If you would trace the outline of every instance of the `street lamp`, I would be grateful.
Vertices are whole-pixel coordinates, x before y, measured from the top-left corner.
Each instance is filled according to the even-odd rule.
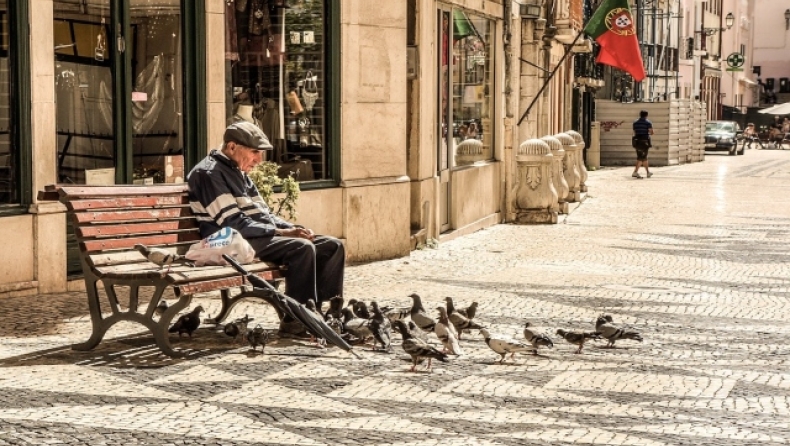
[[[734,16],[732,12],[729,12],[725,18],[726,28],[703,28],[703,32],[706,36],[710,36],[720,31],[723,32],[729,29],[731,29],[734,23]],[[790,9],[785,12],[786,19],[787,17],[790,22]]]

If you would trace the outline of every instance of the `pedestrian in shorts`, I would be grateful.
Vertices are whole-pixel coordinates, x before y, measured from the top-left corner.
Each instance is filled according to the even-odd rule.
[[[633,130],[632,145],[636,151],[637,159],[634,171],[632,177],[640,179],[643,178],[639,173],[639,169],[642,165],[645,169],[647,178],[651,178],[652,174],[649,170],[648,157],[649,148],[652,146],[650,137],[653,133],[653,127],[651,121],[647,120],[648,112],[642,109],[639,119],[633,122]]]

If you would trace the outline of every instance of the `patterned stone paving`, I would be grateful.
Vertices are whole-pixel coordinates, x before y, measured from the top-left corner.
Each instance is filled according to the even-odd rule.
[[[591,331],[595,317],[604,312],[642,332],[645,342],[619,341],[613,350],[591,342],[580,356],[573,353],[575,348],[554,336],[556,347],[500,365],[477,332],[466,334],[461,342],[466,355],[435,364],[434,373],[408,373],[409,361],[398,345],[392,355],[357,347],[361,360],[337,349],[321,349],[306,342],[282,340],[266,347],[266,354],[253,354],[209,325],[200,329],[193,339],[173,339],[174,344],[191,352],[187,359],[175,360],[162,356],[139,326],[119,323],[95,351],[77,352],[68,347],[89,337],[90,326],[82,292],[0,300],[0,445],[83,444],[212,445],[383,445],[387,446],[634,445],[777,445],[790,443],[790,248],[790,153],[752,150],[742,157],[708,156],[704,163],[655,169],[653,179],[632,180],[629,168],[611,168],[589,173],[590,194],[559,225],[522,227],[501,225],[399,259],[349,267],[346,296],[405,306],[410,292],[419,292],[430,309],[452,295],[460,307],[479,301],[478,320],[494,332],[520,339],[526,319],[553,335],[557,328]],[[276,324],[273,310],[256,302],[246,302],[235,309],[233,317],[248,314],[269,330]],[[211,315],[220,310],[217,295],[202,295],[195,298]]]

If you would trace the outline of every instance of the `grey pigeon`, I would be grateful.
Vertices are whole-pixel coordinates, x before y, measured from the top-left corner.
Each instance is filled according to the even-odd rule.
[[[408,329],[411,336],[419,339],[423,341],[428,342],[428,333],[419,328],[412,320],[409,320],[407,324]]]
[[[483,336],[486,343],[493,351],[500,355],[499,364],[503,363],[507,354],[511,353],[511,359],[514,359],[514,354],[533,350],[531,346],[503,336],[495,335],[492,336],[486,329],[480,329],[480,334]]]
[[[255,328],[247,332],[247,340],[251,347],[253,352],[256,352],[257,345],[262,347],[261,353],[263,353],[266,345],[269,340],[269,334],[264,329],[261,325],[257,325]]]
[[[371,336],[372,334],[369,323],[369,320],[355,317],[351,308],[346,307],[342,309],[344,331],[363,341]]]
[[[473,302],[465,309],[457,309],[458,312],[470,320],[473,320],[476,314],[477,309],[478,305],[478,302]]]
[[[576,332],[569,332],[562,329],[559,329],[555,332],[559,335],[566,341],[570,343],[578,346],[578,349],[574,352],[581,355],[584,344],[587,339],[601,339],[600,334],[593,332],[584,332],[580,333]]]
[[[245,340],[248,330],[248,326],[249,322],[254,320],[247,315],[243,318],[239,318],[227,324],[223,328],[223,332],[227,335],[234,338],[234,340],[241,341]]]
[[[160,270],[166,266],[168,267],[166,273],[169,273],[173,263],[183,263],[192,265],[192,262],[182,255],[177,254],[164,249],[153,247],[148,247],[142,244],[137,244],[133,247],[140,252],[146,259],[155,264],[160,266]]]
[[[382,312],[392,323],[396,320],[402,320],[410,316],[411,307],[381,307]]]
[[[444,347],[444,352],[455,355],[462,355],[463,353],[458,338],[458,334],[453,325],[448,318],[446,308],[442,307],[438,307],[439,314],[439,318],[435,327],[434,331],[438,338],[442,343]]]
[[[200,313],[205,310],[199,305],[190,312],[179,317],[177,321],[167,330],[171,333],[178,332],[180,338],[183,333],[188,334],[191,339],[193,332],[200,326]]]
[[[455,310],[452,297],[446,297],[445,299],[447,303],[447,311],[450,322],[454,325],[460,340],[461,331],[475,329],[480,330],[484,327],[468,319]]]
[[[155,313],[161,317],[164,313],[169,307],[169,306],[166,301],[167,300],[161,299],[157,306],[156,308],[155,306]]]
[[[365,319],[371,319],[371,314],[365,302],[352,300],[349,301],[350,306],[352,301],[354,302],[352,307],[355,315],[360,318]]]
[[[596,321],[596,332],[608,340],[607,348],[613,348],[616,341],[620,339],[628,339],[642,342],[643,339],[640,333],[631,327],[621,327],[614,324],[611,315],[600,315]]]
[[[538,354],[538,348],[542,346],[548,348],[553,348],[553,341],[543,332],[531,326],[531,322],[525,322],[524,335],[525,339],[531,343],[534,348],[533,352],[534,356]]]
[[[443,362],[447,362],[447,355],[438,350],[426,342],[412,336],[403,321],[394,321],[394,325],[401,334],[403,340],[402,347],[405,352],[411,356],[413,365],[410,371],[414,373],[417,364],[427,357],[428,363],[426,370],[431,371],[432,359],[437,359]]]
[[[413,299],[413,304],[410,313],[411,318],[418,327],[424,331],[433,331],[436,323],[436,321],[427,314],[422,304],[420,296],[414,293],[409,296]]]
[[[343,320],[342,311],[344,304],[344,298],[341,296],[336,296],[329,299],[329,307],[324,315],[324,319],[328,321],[330,317],[339,320]]]
[[[389,319],[385,317],[378,306],[377,302],[373,301],[371,304],[371,308],[373,313],[369,321],[369,327],[376,342],[380,343],[384,351],[391,352],[391,323]]]

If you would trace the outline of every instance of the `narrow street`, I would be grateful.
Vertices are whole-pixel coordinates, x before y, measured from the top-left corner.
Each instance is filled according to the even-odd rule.
[[[397,341],[390,355],[357,346],[361,360],[336,349],[320,349],[306,342],[280,341],[258,355],[208,326],[197,331],[194,339],[173,339],[176,346],[196,350],[189,360],[172,360],[161,355],[140,326],[118,325],[94,352],[71,351],[69,344],[87,339],[91,330],[83,292],[0,299],[0,445],[77,444],[219,445],[324,444],[423,446],[434,445],[770,445],[790,443],[790,218],[790,150],[747,150],[745,155],[707,154],[705,162],[654,169],[652,179],[631,179],[632,167],[607,168],[589,173],[587,197],[556,225],[532,226],[499,225],[395,260],[348,267],[345,297],[401,306],[410,305],[409,293],[418,292],[430,313],[450,295],[460,308],[479,301],[476,320],[492,333],[524,341],[524,322],[540,327],[554,340],[554,349],[541,349],[539,355],[521,354],[501,365],[476,329],[462,337],[463,356],[434,364],[433,373],[409,373],[410,362]],[[582,354],[555,334],[556,330],[595,331],[594,320],[603,313],[641,333],[644,343],[620,339],[611,350],[602,341],[586,343]],[[275,312],[262,304],[240,304],[231,317],[249,315],[270,328]],[[215,313],[220,306],[215,296],[201,296],[192,301]]]

